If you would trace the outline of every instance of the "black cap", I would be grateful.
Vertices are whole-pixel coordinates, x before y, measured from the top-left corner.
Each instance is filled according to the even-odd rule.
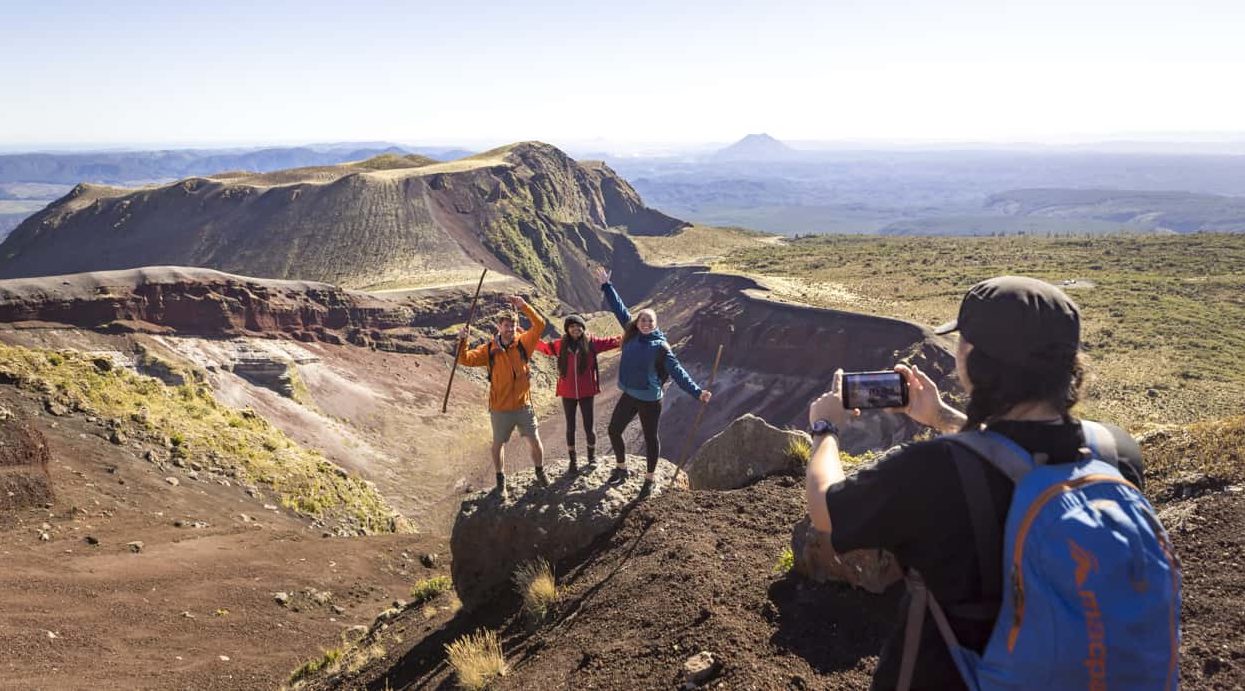
[[[582,328],[586,329],[586,322],[579,314],[573,314],[566,317],[564,321],[563,330],[566,331],[571,324],[577,324]]]
[[[1080,339],[1080,310],[1062,290],[1041,280],[1026,277],[1000,276],[975,284],[964,297],[956,320],[937,327],[933,333],[944,334],[958,330],[973,347],[998,360],[1011,364],[1022,365],[1035,359],[1073,355],[1078,350]]]

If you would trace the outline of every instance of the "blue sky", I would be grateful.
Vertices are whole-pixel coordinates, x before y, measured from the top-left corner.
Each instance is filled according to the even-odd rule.
[[[571,143],[729,141],[759,130],[787,140],[897,140],[1050,141],[1121,137],[1154,132],[1205,133],[1245,130],[1245,3],[1224,0],[1132,1],[866,0],[731,2],[366,2],[77,2],[0,0],[0,145],[289,143],[370,140],[480,144],[532,139]]]

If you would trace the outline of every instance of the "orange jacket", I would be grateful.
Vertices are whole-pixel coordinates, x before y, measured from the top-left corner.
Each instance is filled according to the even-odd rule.
[[[503,347],[496,336],[487,343],[468,350],[464,341],[459,342],[458,363],[472,367],[489,366],[489,350],[493,350],[493,363],[489,399],[489,410],[499,412],[519,410],[530,404],[530,367],[521,355],[516,344],[522,343],[529,359],[536,351],[546,323],[532,307],[525,303],[521,308],[532,326],[527,330],[519,330],[516,325],[515,337],[508,347]]]

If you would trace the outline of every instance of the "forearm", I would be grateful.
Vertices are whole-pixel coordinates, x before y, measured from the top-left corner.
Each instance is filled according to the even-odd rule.
[[[806,495],[809,517],[815,529],[827,533],[831,531],[831,522],[826,499],[827,490],[836,483],[845,479],[839,455],[838,438],[831,433],[814,438],[806,475]]]
[[[934,424],[928,425],[943,434],[953,434],[959,432],[967,421],[967,416],[963,413],[943,403],[940,407],[935,417]]]
[[[611,283],[606,283],[601,286],[608,305],[618,321],[625,327],[631,320],[631,316],[621,298],[614,287]]]

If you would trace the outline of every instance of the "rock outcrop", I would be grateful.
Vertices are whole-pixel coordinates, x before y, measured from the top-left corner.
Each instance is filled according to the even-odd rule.
[[[625,483],[615,486],[606,482],[614,465],[608,461],[599,461],[592,472],[573,476],[567,474],[565,463],[545,463],[551,484],[547,487],[537,485],[531,470],[510,474],[510,498],[503,502],[496,491],[478,492],[463,502],[451,535],[452,575],[455,590],[466,608],[478,607],[505,593],[516,567],[525,562],[541,557],[555,566],[577,556],[599,538],[612,530],[640,498],[644,461],[638,457],[628,457],[631,474]],[[657,469],[654,496],[666,490],[676,481],[676,467],[662,458]]]
[[[50,456],[46,441],[40,433],[6,409],[0,407],[0,512],[40,505],[52,500],[52,488],[48,472]]]
[[[876,549],[859,550],[843,553],[834,550],[829,536],[814,529],[806,515],[794,527],[791,544],[794,571],[815,582],[837,581],[845,582],[873,593],[881,593],[894,583],[903,578],[902,568],[896,558],[887,551]],[[849,475],[860,469],[848,470]]]
[[[791,430],[782,430],[749,413],[737,419],[703,445],[692,458],[686,469],[690,486],[694,489],[710,489],[723,490],[740,488],[768,475],[790,472],[802,467],[799,455],[801,447],[806,451],[811,441],[807,433]]]
[[[298,340],[356,344],[403,352],[432,353],[444,349],[434,336],[435,329],[410,327],[414,310],[398,302],[321,283],[256,279],[206,269],[182,267],[150,267],[139,269],[20,279],[0,280],[0,322],[49,322],[93,329],[224,337],[247,335],[282,336]]]

